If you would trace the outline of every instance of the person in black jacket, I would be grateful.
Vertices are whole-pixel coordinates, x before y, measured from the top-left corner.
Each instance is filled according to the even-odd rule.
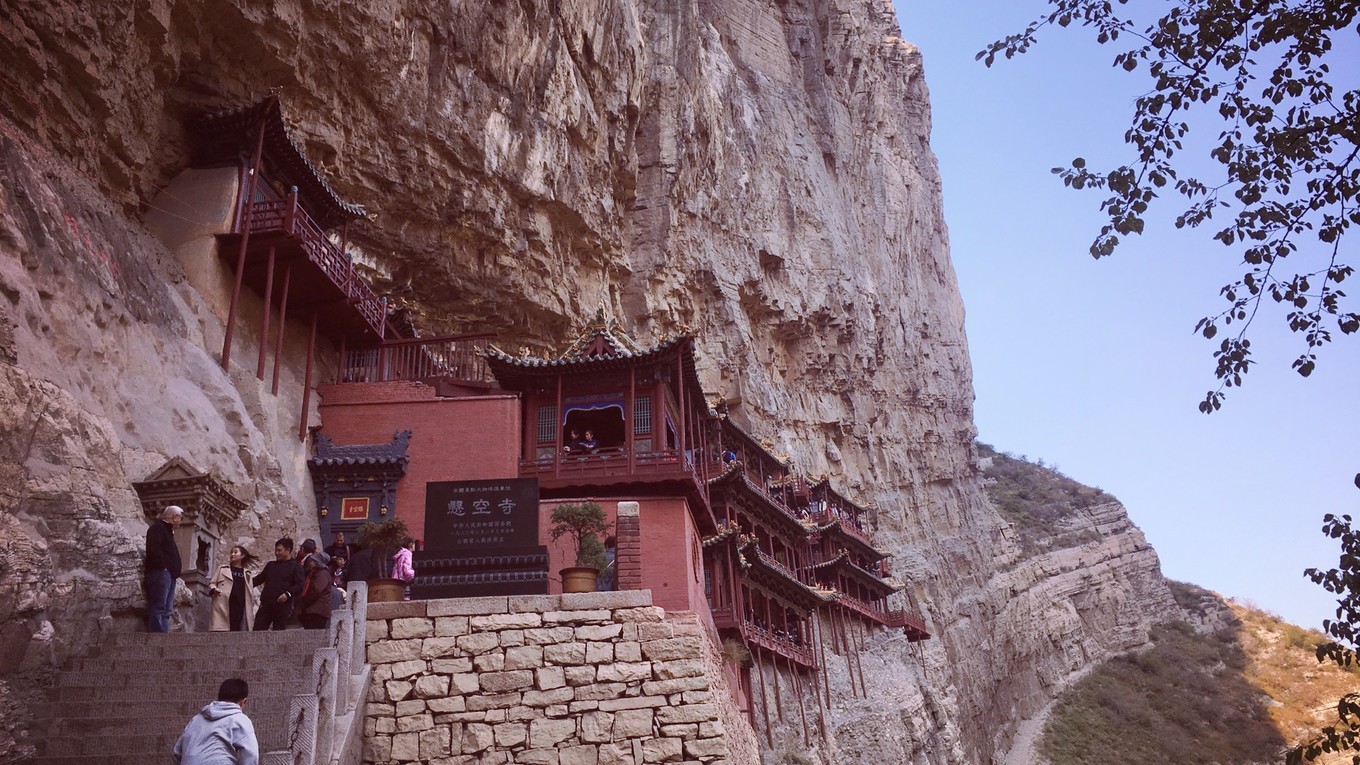
[[[180,524],[184,511],[180,506],[170,505],[164,509],[157,520],[148,529],[146,536],[146,554],[144,566],[144,581],[148,604],[147,628],[148,632],[164,633],[169,631],[170,616],[172,612],[176,581],[181,573],[181,556],[174,538],[174,531]]]
[[[269,562],[252,580],[254,584],[263,586],[253,629],[257,631],[270,629],[279,630],[285,629],[287,621],[292,613],[294,600],[301,594],[304,584],[304,574],[301,566],[293,557],[293,540],[287,536],[277,541],[275,547],[276,560]]]
[[[378,576],[376,566],[371,548],[365,547],[358,550],[346,565],[346,582],[365,582]]]

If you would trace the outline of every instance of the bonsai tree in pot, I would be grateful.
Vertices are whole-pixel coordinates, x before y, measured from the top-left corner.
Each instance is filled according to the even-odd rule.
[[[365,549],[370,550],[371,560],[371,574],[367,580],[369,584],[369,601],[374,602],[394,601],[402,600],[405,586],[403,582],[392,578],[393,555],[405,542],[409,535],[405,522],[399,518],[392,517],[380,522],[367,522],[359,527]]]
[[[575,549],[575,565],[562,569],[563,592],[594,592],[597,573],[607,565],[603,543],[599,536],[609,533],[611,527],[601,506],[594,502],[560,504],[552,513],[550,537],[555,542],[564,536],[570,537]]]

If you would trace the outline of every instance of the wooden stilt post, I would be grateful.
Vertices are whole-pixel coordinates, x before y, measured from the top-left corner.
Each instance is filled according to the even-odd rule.
[[[317,314],[313,312],[310,324],[310,330],[305,371],[303,396],[299,432],[299,441],[306,441],[309,420],[309,410],[313,368],[317,322]]]
[[[772,663],[773,675],[773,688],[776,701],[776,708],[779,720],[782,724],[786,722],[782,701],[782,694],[780,689],[778,659],[780,655],[776,652]]]
[[[864,644],[862,632],[863,626],[857,619],[851,623],[851,627],[856,643],[856,649],[854,653],[860,681],[861,698],[868,698],[867,689],[862,663],[862,656],[864,649]]]
[[[260,338],[257,365],[257,380],[263,380],[265,372],[270,326],[272,303],[272,293],[274,277],[276,248],[272,246],[268,249],[267,264],[267,271],[264,298],[264,312],[262,329]]]
[[[831,707],[830,687],[825,646],[825,641],[823,636],[822,621],[822,617],[819,615],[814,625],[818,649],[820,657],[823,690],[826,695],[825,702],[828,709]],[[824,723],[823,724],[823,738],[825,736]]]
[[[277,395],[279,387],[280,367],[285,336],[287,312],[292,268],[291,263],[285,269],[282,300],[280,310],[274,359],[271,391],[272,395]]]
[[[804,746],[810,745],[810,739],[800,674],[795,666],[793,661],[789,658],[788,662],[792,677],[794,689],[794,693],[798,701],[803,733]]]
[[[763,667],[763,661],[761,657],[762,650],[758,644],[755,646],[757,659],[755,667],[758,673],[759,682],[761,694],[762,710],[767,743],[768,747],[773,747],[771,724],[768,707],[768,699],[766,694]]]
[[[837,616],[840,643],[844,651],[847,665],[847,671],[850,682],[852,695],[855,691],[855,672],[854,659],[852,655],[853,651],[848,642],[846,635],[845,619],[844,615],[838,613]]]
[[[243,217],[241,237],[236,265],[234,284],[224,336],[221,364],[223,369],[229,371],[229,359],[236,316],[244,274],[247,249],[252,222],[255,191],[260,173],[263,144],[267,121],[261,117],[259,126],[256,147],[252,162],[250,181],[247,191]]]

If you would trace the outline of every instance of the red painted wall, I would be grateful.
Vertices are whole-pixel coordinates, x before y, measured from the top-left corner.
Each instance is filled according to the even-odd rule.
[[[540,542],[549,548],[550,593],[561,592],[559,569],[574,564],[574,550],[569,549],[569,540],[565,537],[555,543],[550,540],[551,514],[555,507],[566,502],[594,501],[601,505],[613,526],[617,519],[617,506],[620,501],[639,501],[642,550],[642,587],[652,591],[653,603],[668,610],[687,610],[698,611],[711,621],[703,590],[701,543],[685,500],[681,498],[596,497],[543,501],[540,506]]]
[[[490,479],[518,477],[521,418],[518,394],[500,394],[459,398],[435,398],[433,389],[420,383],[394,382],[390,383],[349,383],[318,386],[321,402],[318,408],[324,432],[338,445],[388,443],[398,430],[412,430],[407,472],[398,485],[396,496],[396,515],[405,520],[414,538],[424,540],[425,487],[428,482]]]

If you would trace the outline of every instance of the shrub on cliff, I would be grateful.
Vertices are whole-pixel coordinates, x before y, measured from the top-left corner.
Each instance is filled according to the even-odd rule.
[[[1263,694],[1246,677],[1247,659],[1231,628],[1201,635],[1184,622],[1172,622],[1153,628],[1152,647],[1142,652],[1114,658],[1081,680],[1059,698],[1039,743],[1040,752],[1054,765],[1108,765],[1112,763],[1252,763],[1276,761],[1286,743],[1266,709]]]
[[[978,442],[979,455],[990,460],[990,465],[983,470],[988,481],[987,492],[993,502],[1018,533],[1022,547],[1029,554],[1056,547],[1064,547],[1092,540],[1093,532],[1085,528],[1065,532],[1061,522],[1077,511],[1114,500],[1112,496],[1097,488],[1087,486],[1071,479],[1053,467],[997,451],[989,445]]]

